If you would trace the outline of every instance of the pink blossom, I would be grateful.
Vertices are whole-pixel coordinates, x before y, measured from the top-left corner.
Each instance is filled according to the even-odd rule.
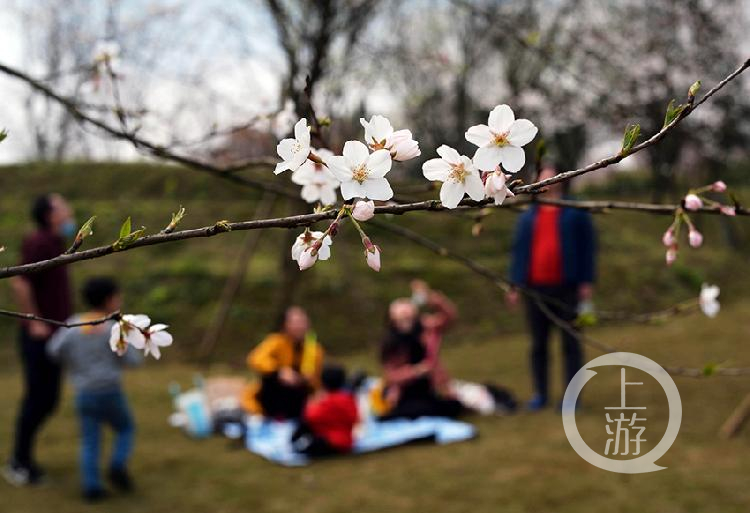
[[[711,186],[711,190],[715,192],[724,192],[727,190],[727,186],[724,182],[719,180],[719,181],[714,182]]]
[[[301,253],[298,259],[299,270],[304,270],[308,269],[314,265],[318,258],[317,254],[313,255],[313,248],[308,248]]]
[[[685,208],[689,210],[694,211],[700,209],[703,205],[702,201],[695,193],[691,193],[686,195],[684,199]]]
[[[666,253],[666,263],[669,267],[670,266],[676,261],[677,257],[677,247],[678,246],[674,245],[670,247],[669,247]]]
[[[676,242],[674,229],[671,225],[664,234],[662,238],[663,245],[667,247],[673,246]]]
[[[352,217],[358,221],[364,222],[370,219],[374,216],[375,206],[374,202],[371,200],[368,201],[360,200],[356,202],[356,203],[352,211]]]
[[[418,142],[414,140],[411,131],[405,129],[393,132],[390,141],[390,149],[393,160],[400,161],[404,161],[409,160],[421,155]]]
[[[720,208],[720,212],[725,215],[730,216],[735,216],[736,214],[736,209],[737,208],[724,205],[723,204]]]
[[[368,266],[377,272],[379,272],[381,265],[380,251],[379,246],[375,245],[372,250],[365,250],[366,259]]]
[[[689,243],[691,247],[696,248],[700,247],[703,242],[703,237],[701,233],[696,229],[691,227],[689,231]]]

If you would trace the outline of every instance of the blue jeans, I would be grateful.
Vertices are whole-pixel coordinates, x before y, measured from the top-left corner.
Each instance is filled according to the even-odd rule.
[[[103,392],[79,392],[76,398],[76,405],[81,424],[81,450],[80,461],[83,485],[84,490],[97,490],[102,488],[99,473],[99,454],[102,423],[109,424],[115,432],[110,469],[124,469],[132,450],[134,439],[134,424],[124,394],[119,390]]]

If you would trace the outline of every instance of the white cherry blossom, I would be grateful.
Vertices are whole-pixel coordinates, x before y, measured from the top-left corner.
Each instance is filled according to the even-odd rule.
[[[411,131],[406,129],[395,131],[394,130],[389,120],[383,116],[375,115],[368,121],[364,118],[360,118],[360,122],[365,130],[365,142],[373,151],[381,149],[388,149],[393,160],[400,161],[406,161],[421,155],[418,142],[414,140]]]
[[[443,182],[440,192],[440,198],[443,205],[448,209],[456,208],[466,193],[474,200],[478,201],[484,198],[484,186],[477,170],[468,157],[460,155],[456,150],[446,145],[442,145],[436,151],[442,158],[431,159],[423,164],[423,175],[429,180]]]
[[[336,190],[339,187],[340,183],[325,165],[308,159],[292,174],[292,182],[302,186],[301,195],[302,199],[309,203],[314,203],[319,202],[324,205],[331,205],[335,204],[337,199]],[[334,155],[331,151],[326,149],[317,149],[313,152],[322,159],[327,158]]]
[[[531,121],[524,119],[516,120],[512,109],[506,104],[496,106],[490,113],[487,125],[476,125],[469,128],[465,134],[465,139],[478,147],[473,159],[474,165],[479,169],[485,171],[494,171],[498,165],[502,165],[503,169],[511,173],[519,171],[525,163],[525,154],[522,147],[532,141],[536,135],[538,130]]]
[[[137,349],[144,349],[144,356],[152,355],[155,359],[159,359],[161,355],[160,347],[166,347],[171,345],[174,337],[165,330],[169,327],[164,324],[155,324],[144,330],[143,337],[136,342],[131,344]]]
[[[127,351],[127,346],[132,345],[135,347],[142,344],[145,338],[141,330],[146,328],[150,325],[151,321],[148,316],[140,314],[137,315],[127,314],[122,316],[122,319],[114,324],[111,329],[110,344],[111,350],[121,356]]]
[[[704,314],[710,318],[716,317],[720,310],[720,305],[717,299],[720,293],[719,287],[714,285],[709,285],[704,283],[702,286],[699,298],[699,305]]]
[[[341,183],[341,191],[343,199],[347,200],[357,197],[375,200],[387,200],[393,198],[393,192],[389,183],[385,176],[390,171],[392,164],[391,156],[388,150],[380,149],[370,153],[366,145],[358,141],[346,141],[343,150],[343,156],[330,156],[324,160],[333,174]]]
[[[294,138],[288,138],[281,140],[277,146],[277,152],[283,161],[277,164],[274,173],[279,174],[284,171],[288,170],[295,171],[307,160],[310,152],[310,131],[307,125],[307,120],[303,118],[298,121],[294,127]]]
[[[312,266],[318,260],[328,260],[331,255],[331,250],[332,238],[320,231],[305,231],[297,237],[291,249],[291,258],[299,263],[300,270],[304,270]],[[315,255],[313,249],[317,242],[320,245]]]

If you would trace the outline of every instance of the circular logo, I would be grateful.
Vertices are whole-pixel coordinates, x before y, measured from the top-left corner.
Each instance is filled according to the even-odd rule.
[[[614,472],[631,474],[651,472],[666,469],[654,463],[667,452],[676,438],[680,427],[682,415],[682,405],[678,390],[670,375],[660,366],[649,358],[634,353],[618,352],[604,355],[594,359],[581,368],[567,387],[562,404],[562,417],[565,433],[572,447],[586,461],[602,469]],[[576,424],[575,413],[577,399],[584,386],[597,373],[590,368],[602,366],[625,366],[639,369],[654,377],[666,393],[669,409],[669,418],[667,428],[661,440],[651,451],[635,458],[624,460],[608,458],[592,450],[581,437]],[[610,435],[616,433],[616,444],[620,442],[620,431],[633,426],[638,419],[636,412],[645,408],[627,407],[625,403],[625,389],[627,385],[637,385],[642,383],[628,383],[625,379],[625,368],[622,372],[621,406],[606,409],[633,411],[630,422],[620,411],[621,418],[616,419],[616,432],[607,431]],[[636,441],[641,441],[639,432]],[[608,414],[607,421],[612,422]]]

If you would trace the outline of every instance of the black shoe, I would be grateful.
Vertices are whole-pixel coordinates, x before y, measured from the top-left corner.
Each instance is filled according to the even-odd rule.
[[[91,503],[96,503],[102,501],[108,497],[108,493],[103,489],[98,488],[96,489],[85,490],[83,493],[83,498],[86,502]]]
[[[108,477],[113,486],[117,489],[123,492],[132,492],[134,488],[133,482],[129,474],[125,468],[111,468]]]

